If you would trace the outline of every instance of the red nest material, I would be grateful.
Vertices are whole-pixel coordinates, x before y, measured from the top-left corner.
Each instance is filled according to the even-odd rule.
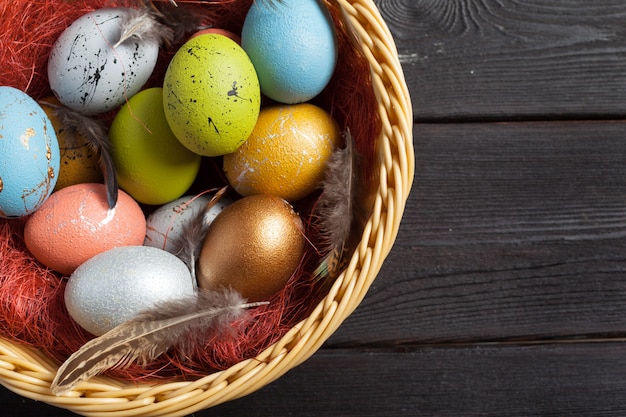
[[[108,371],[109,375],[133,381],[157,378],[191,378],[205,375],[213,370],[225,369],[242,360],[253,357],[279,339],[296,324],[307,317],[323,297],[326,287],[312,277],[311,272],[320,258],[315,249],[316,234],[311,220],[307,218],[315,201],[313,195],[309,200],[300,202],[297,208],[307,224],[308,238],[312,243],[300,268],[286,287],[271,300],[269,305],[256,308],[252,314],[234,326],[236,330],[231,336],[215,338],[184,357],[176,350],[163,355],[147,367],[132,366],[126,369]],[[24,219],[14,220],[0,219],[0,337],[35,347],[48,356],[61,362],[92,337],[78,326],[69,316],[63,302],[66,279],[40,265],[28,251],[23,240]],[[45,71],[50,48],[61,32],[79,16],[101,7],[145,5],[142,0],[45,0],[23,1],[0,0],[0,21],[4,23],[0,46],[0,85],[8,85],[23,90],[36,99],[51,95]],[[365,157],[365,171],[370,173],[374,157],[374,146],[381,125],[376,117],[378,104],[371,87],[369,65],[340,19],[340,12],[330,7],[338,30],[339,60],[335,75],[329,86],[314,102],[329,111],[343,129],[349,127],[358,151]],[[177,0],[179,6],[195,8],[203,13],[205,23],[239,33],[251,0],[191,1]],[[163,61],[155,73],[153,83],[159,83],[169,55],[164,53]]]

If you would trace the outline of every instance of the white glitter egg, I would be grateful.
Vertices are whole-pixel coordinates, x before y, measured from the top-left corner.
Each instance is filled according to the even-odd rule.
[[[83,328],[94,335],[98,336],[103,334],[120,324],[135,317],[139,312],[153,307],[160,302],[187,297],[194,294],[195,286],[189,270],[183,262],[175,256],[157,248],[142,246],[123,246],[98,254],[78,267],[69,278],[64,294],[66,306],[71,317]]]
[[[159,41],[150,39],[141,40],[136,37],[131,37],[118,45],[122,31],[121,22],[131,13],[131,9],[120,7],[100,9],[83,15],[64,30],[53,46],[48,61],[48,76],[51,88],[55,95],[65,106],[85,114],[95,114],[105,112],[116,108],[140,90],[150,77],[156,65],[159,51]]]

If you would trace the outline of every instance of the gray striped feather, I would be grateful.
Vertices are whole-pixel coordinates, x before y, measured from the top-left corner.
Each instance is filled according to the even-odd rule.
[[[67,359],[60,367],[51,385],[51,392],[56,395],[61,395],[73,390],[79,384],[109,369],[126,367],[135,362],[142,366],[149,363],[171,348],[176,347],[184,351],[205,340],[212,335],[217,335],[230,329],[230,324],[244,315],[247,309],[268,303],[246,303],[239,293],[231,291],[200,291],[194,297],[161,303],[151,309],[140,314],[135,318],[116,327],[103,335],[89,341]]]

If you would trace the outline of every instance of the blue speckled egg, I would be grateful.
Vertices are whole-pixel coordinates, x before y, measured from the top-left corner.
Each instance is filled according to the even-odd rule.
[[[246,16],[242,31],[242,46],[249,56],[256,69],[263,94],[279,102],[290,104],[305,102],[313,98],[323,90],[333,75],[337,60],[337,43],[334,25],[328,12],[319,0],[282,0],[278,1],[254,1]]]
[[[51,193],[56,183],[60,166],[60,151],[55,131],[47,115],[37,102],[20,90],[6,86],[0,86],[0,217],[7,218],[23,217],[33,212],[43,204]]]
[[[116,108],[139,91],[148,80],[155,68],[159,51],[159,41],[151,38],[143,39],[132,37],[117,45],[120,40],[122,32],[122,22],[131,15],[131,9],[119,7],[100,9],[83,15],[64,30],[53,46],[48,61],[48,76],[51,88],[55,95],[65,106],[85,114],[93,114],[105,112]]]
[[[121,246],[96,255],[78,267],[69,278],[64,295],[65,303],[71,317],[84,329],[97,336],[134,317],[143,310],[153,308],[157,303],[192,296],[195,291],[195,284],[187,267],[179,258],[161,249],[145,246]]]

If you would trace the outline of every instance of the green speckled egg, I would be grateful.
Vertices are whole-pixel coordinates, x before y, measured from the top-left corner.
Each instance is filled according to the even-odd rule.
[[[259,82],[255,69],[245,51],[234,41],[220,34],[204,34],[188,40],[176,53],[172,59],[165,74],[163,93],[165,114],[171,129],[177,138],[185,147],[198,154],[206,156],[216,156],[228,154],[236,150],[245,142],[255,126],[259,114],[261,96]]]

